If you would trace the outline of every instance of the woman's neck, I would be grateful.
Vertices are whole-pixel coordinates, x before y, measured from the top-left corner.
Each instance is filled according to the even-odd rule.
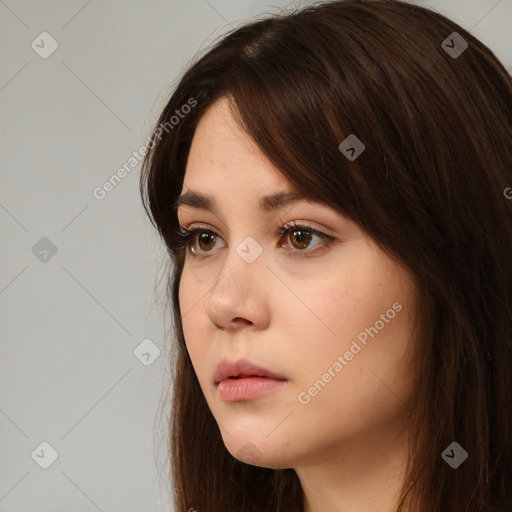
[[[380,435],[364,441],[364,445],[360,446],[353,444],[341,447],[321,456],[311,464],[294,468],[302,484],[304,503],[304,512],[396,512],[405,477],[407,454],[407,433],[402,433],[397,437],[390,434],[386,440]]]

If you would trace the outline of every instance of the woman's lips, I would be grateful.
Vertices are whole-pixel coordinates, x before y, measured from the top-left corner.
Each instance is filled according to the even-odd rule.
[[[214,374],[214,384],[218,389],[223,400],[232,402],[239,401],[249,401],[274,390],[287,380],[286,379],[246,359],[240,359],[236,361],[223,360],[219,363]]]
[[[232,361],[224,360],[219,363],[213,376],[214,384],[217,384],[221,381],[230,377],[266,377],[278,380],[286,380],[281,376],[276,374],[246,359],[240,359],[236,361]]]
[[[220,395],[223,400],[230,402],[250,401],[270,392],[280,387],[285,381],[285,380],[266,377],[246,376],[242,376],[238,378],[226,378],[217,383],[217,387]]]

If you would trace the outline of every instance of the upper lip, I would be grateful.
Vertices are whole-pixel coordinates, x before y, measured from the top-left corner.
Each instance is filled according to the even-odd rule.
[[[245,359],[241,359],[233,362],[226,360],[221,361],[217,367],[214,376],[214,383],[217,384],[221,381],[230,377],[245,376],[256,376],[272,378],[280,380],[286,380],[282,377],[272,372]]]

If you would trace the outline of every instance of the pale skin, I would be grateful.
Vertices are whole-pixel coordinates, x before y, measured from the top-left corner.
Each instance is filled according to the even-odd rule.
[[[227,100],[222,98],[206,111],[196,129],[187,164],[182,194],[190,190],[213,197],[218,207],[217,213],[183,204],[178,210],[179,225],[189,229],[200,226],[217,234],[201,246],[197,236],[186,256],[179,293],[185,340],[198,380],[229,453],[243,461],[270,468],[294,468],[302,484],[306,512],[394,512],[404,476],[408,433],[406,417],[414,403],[417,373],[407,360],[413,349],[412,318],[416,291],[411,275],[381,250],[359,225],[325,205],[304,200],[270,212],[261,212],[256,206],[262,195],[293,190],[291,183],[272,165],[232,117]],[[224,358],[231,360],[245,358],[287,379],[284,384],[272,392],[247,402],[225,402],[212,381],[216,366]],[[363,330],[372,326],[397,302],[402,308],[364,345],[359,342],[361,350],[348,361],[344,355]],[[334,238],[330,243],[313,234],[308,246],[289,233],[277,235],[278,228],[295,223],[308,226]],[[264,251],[249,264],[235,250],[250,235]],[[305,403],[298,401],[331,367],[330,378],[324,377],[325,386]],[[332,369],[340,354],[345,362],[341,371]],[[311,256],[300,256],[309,249]]]

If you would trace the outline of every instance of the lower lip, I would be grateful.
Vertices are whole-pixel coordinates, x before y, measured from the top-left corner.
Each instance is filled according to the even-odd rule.
[[[252,400],[258,397],[268,393],[276,389],[286,381],[271,378],[259,377],[246,377],[248,378],[230,379],[225,379],[219,382],[217,386],[222,399],[229,402],[246,401]]]

